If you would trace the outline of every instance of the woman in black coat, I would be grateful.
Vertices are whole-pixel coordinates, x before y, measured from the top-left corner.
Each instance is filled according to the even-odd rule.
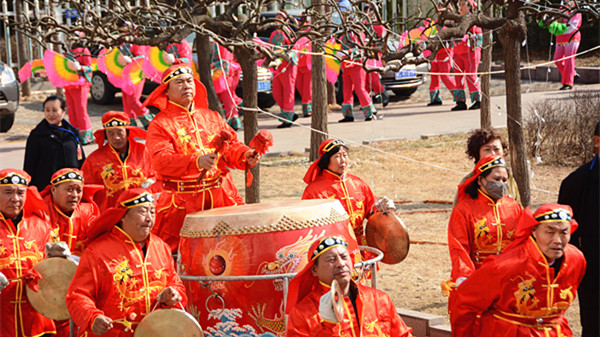
[[[41,192],[49,183],[53,173],[62,168],[81,168],[85,157],[82,145],[78,137],[79,131],[63,119],[66,111],[64,99],[58,96],[50,96],[44,102],[43,106],[45,119],[40,122],[31,132],[27,140],[24,164],[24,170],[31,175],[32,179],[30,185],[35,185]]]

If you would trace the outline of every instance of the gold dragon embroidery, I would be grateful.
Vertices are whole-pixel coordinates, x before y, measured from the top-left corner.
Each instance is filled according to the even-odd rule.
[[[530,278],[526,280],[520,276],[516,277],[522,280],[517,285],[517,290],[513,293],[516,301],[517,312],[524,315],[532,314],[533,309],[537,307],[539,300],[535,297],[536,291],[533,283],[537,280],[528,273],[526,273]],[[515,281],[517,279],[511,279],[511,281]]]
[[[154,272],[154,276],[160,279],[151,281],[145,288],[143,282],[136,279],[127,259],[123,259],[122,261],[112,260],[110,263],[114,265],[113,270],[113,279],[120,297],[121,301],[118,308],[122,311],[126,311],[128,307],[141,300],[148,294],[152,297],[156,295],[167,285],[167,276],[163,269],[158,270]]]

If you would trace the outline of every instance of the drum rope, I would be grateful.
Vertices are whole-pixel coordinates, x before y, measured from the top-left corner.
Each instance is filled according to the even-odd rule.
[[[426,162],[398,154],[390,152],[365,144],[342,137],[336,136],[326,132],[321,131],[295,121],[285,121],[313,132],[322,134],[327,137],[331,137],[342,140],[347,143],[356,145],[356,146],[365,148],[382,154],[412,162],[446,171],[464,175],[468,174],[468,172],[461,171]],[[256,107],[257,108],[241,107],[242,110],[247,111],[262,113],[278,120],[282,118],[277,115]],[[558,195],[558,193],[532,187],[530,190],[553,195]]]

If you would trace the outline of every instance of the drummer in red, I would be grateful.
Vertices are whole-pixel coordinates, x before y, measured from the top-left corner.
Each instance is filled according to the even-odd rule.
[[[63,256],[68,254],[67,250],[62,254],[57,255],[52,253],[52,245],[46,253],[44,246],[50,241],[50,231],[49,220],[43,211],[45,206],[41,197],[35,187],[27,187],[32,178],[24,171],[15,169],[5,169],[0,171],[0,304],[0,315],[1,319],[0,330],[0,336],[5,337],[37,336],[56,333],[55,325],[51,319],[46,318],[37,312],[31,305],[26,295],[26,286],[33,287],[37,280],[31,272],[32,268],[46,256]]]
[[[99,216],[99,210],[96,204],[92,200],[92,195],[103,187],[96,185],[90,185],[84,186],[83,174],[80,170],[72,168],[65,168],[53,173],[50,184],[40,193],[47,207],[47,213],[50,219],[51,230],[51,241],[56,242],[61,241],[65,242],[73,255],[80,256],[84,249],[84,235],[91,223]]]
[[[146,146],[150,149],[152,164],[157,173],[158,180],[162,181],[163,190],[157,204],[158,212],[155,233],[168,243],[173,251],[177,250],[179,242],[179,233],[187,213],[238,204],[242,201],[231,179],[229,168],[245,169],[258,163],[261,155],[254,155],[254,151],[239,141],[234,131],[215,111],[209,110],[205,86],[192,76],[192,69],[186,64],[175,64],[164,72],[161,85],[147,98],[144,104],[155,106],[160,111],[149,127]],[[218,146],[212,141],[217,137],[222,138],[224,133],[230,137],[219,153],[215,152]]]
[[[136,127],[131,127],[128,116],[122,111],[108,111],[102,117],[103,129],[98,130],[93,134],[99,148],[88,156],[82,167],[83,174],[87,184],[99,184],[105,187],[104,191],[96,193],[94,199],[101,210],[113,207],[121,193],[130,188],[148,187],[152,184],[155,173],[151,165],[150,156],[144,144],[135,139],[146,139],[146,131]],[[153,187],[153,192],[158,192],[159,188]]]
[[[501,255],[491,258],[458,287],[450,303],[451,312],[452,335],[457,337],[470,336],[507,336],[524,337],[528,336],[567,337],[574,336],[564,315],[575,298],[577,289],[585,272],[586,262],[582,253],[575,247],[568,244],[570,235],[577,227],[570,206],[555,204],[541,205],[534,214],[527,208],[519,221],[514,242],[509,245]]]
[[[308,185],[304,191],[302,199],[338,199],[348,214],[359,245],[367,245],[364,230],[363,221],[369,218],[375,211],[386,212],[395,209],[394,202],[386,197],[377,199],[371,189],[362,179],[347,172],[348,160],[348,149],[342,140],[330,139],[322,142],[319,149],[320,158],[311,165],[305,175],[304,180]]]
[[[348,243],[341,237],[325,237],[314,242],[308,250],[309,261],[305,268],[294,277],[290,283],[286,311],[289,315],[287,327],[287,337],[304,336],[386,336],[405,337],[412,336],[412,329],[408,328],[397,313],[395,308],[389,296],[382,291],[355,282],[351,277],[353,269],[353,258],[348,250]],[[344,295],[343,312],[343,318],[341,322],[337,320],[332,304],[331,285],[334,279],[338,282]]]
[[[66,297],[67,307],[74,322],[79,328],[78,336],[102,335],[107,336],[132,336],[137,324],[156,307],[180,307],[185,306],[187,299],[184,292],[184,288],[176,272],[170,249],[161,239],[150,233],[154,222],[155,205],[152,195],[147,189],[130,189],[121,194],[115,207],[105,210],[102,214],[92,225],[93,230],[88,231],[86,242],[88,246],[84,252]]]

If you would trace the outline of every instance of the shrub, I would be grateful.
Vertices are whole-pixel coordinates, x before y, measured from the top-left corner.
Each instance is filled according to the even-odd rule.
[[[541,162],[567,165],[580,165],[590,160],[593,156],[592,149],[594,145],[592,139],[595,125],[600,121],[600,91],[594,90],[576,90],[566,97],[561,97],[539,101],[529,107],[530,114],[525,118],[525,135],[527,147],[530,156]]]

